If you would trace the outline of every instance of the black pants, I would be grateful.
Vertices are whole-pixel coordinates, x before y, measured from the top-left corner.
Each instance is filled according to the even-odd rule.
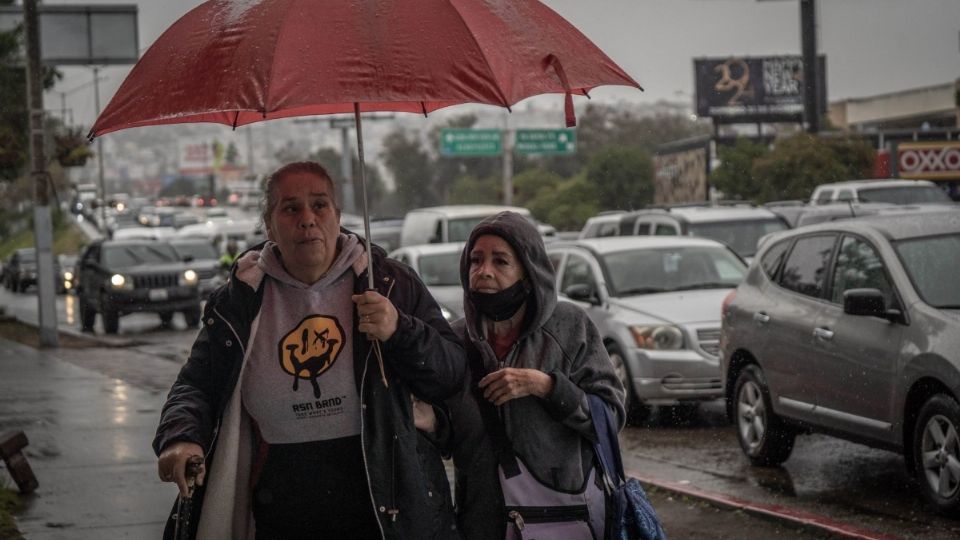
[[[253,510],[258,540],[331,539],[380,539],[381,534],[374,510],[363,463],[360,436],[336,440],[293,444],[270,445],[264,465],[254,490]]]

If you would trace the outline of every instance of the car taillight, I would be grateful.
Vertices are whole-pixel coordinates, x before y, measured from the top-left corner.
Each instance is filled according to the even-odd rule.
[[[726,295],[722,302],[721,307],[721,320],[725,319],[728,313],[729,307],[736,295],[737,290],[733,289]]]

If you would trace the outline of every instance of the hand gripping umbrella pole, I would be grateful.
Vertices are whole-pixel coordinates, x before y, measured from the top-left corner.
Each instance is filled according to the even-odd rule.
[[[366,178],[362,131],[362,125],[359,102],[354,102],[354,114],[356,133],[363,207],[364,239],[367,258],[367,264],[368,290],[374,290],[372,247]],[[381,347],[379,339],[373,339],[373,350],[377,359],[384,387],[390,388],[386,377]]]

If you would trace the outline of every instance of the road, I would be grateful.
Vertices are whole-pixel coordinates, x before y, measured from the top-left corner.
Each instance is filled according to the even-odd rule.
[[[750,504],[778,506],[796,514],[874,532],[889,538],[941,540],[960,538],[960,523],[936,515],[922,504],[899,455],[820,435],[799,436],[792,457],[782,467],[766,468],[751,467],[741,453],[733,427],[726,422],[721,401],[706,403],[697,412],[684,418],[671,417],[666,409],[658,409],[644,425],[626,428],[621,435],[625,464],[630,474],[668,486]],[[67,360],[154,391],[166,391],[186,357],[197,330],[187,329],[181,316],[176,316],[171,329],[161,329],[159,318],[152,314],[136,314],[122,317],[118,336],[104,336],[98,319],[95,335],[113,346],[99,354],[78,350],[63,350],[58,354]],[[6,306],[7,312],[27,321],[35,321],[37,301],[32,289],[23,295],[0,290],[0,305]],[[60,328],[76,332],[76,298],[62,295],[57,300]],[[693,519],[695,509],[688,506],[676,510],[676,501],[667,501],[673,509]]]

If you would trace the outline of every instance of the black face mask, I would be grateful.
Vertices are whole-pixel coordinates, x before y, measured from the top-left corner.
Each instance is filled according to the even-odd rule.
[[[520,280],[511,286],[495,293],[481,293],[472,290],[468,291],[469,298],[482,314],[496,322],[507,320],[515,314],[523,304],[529,295],[529,291],[526,286],[525,280]]]

